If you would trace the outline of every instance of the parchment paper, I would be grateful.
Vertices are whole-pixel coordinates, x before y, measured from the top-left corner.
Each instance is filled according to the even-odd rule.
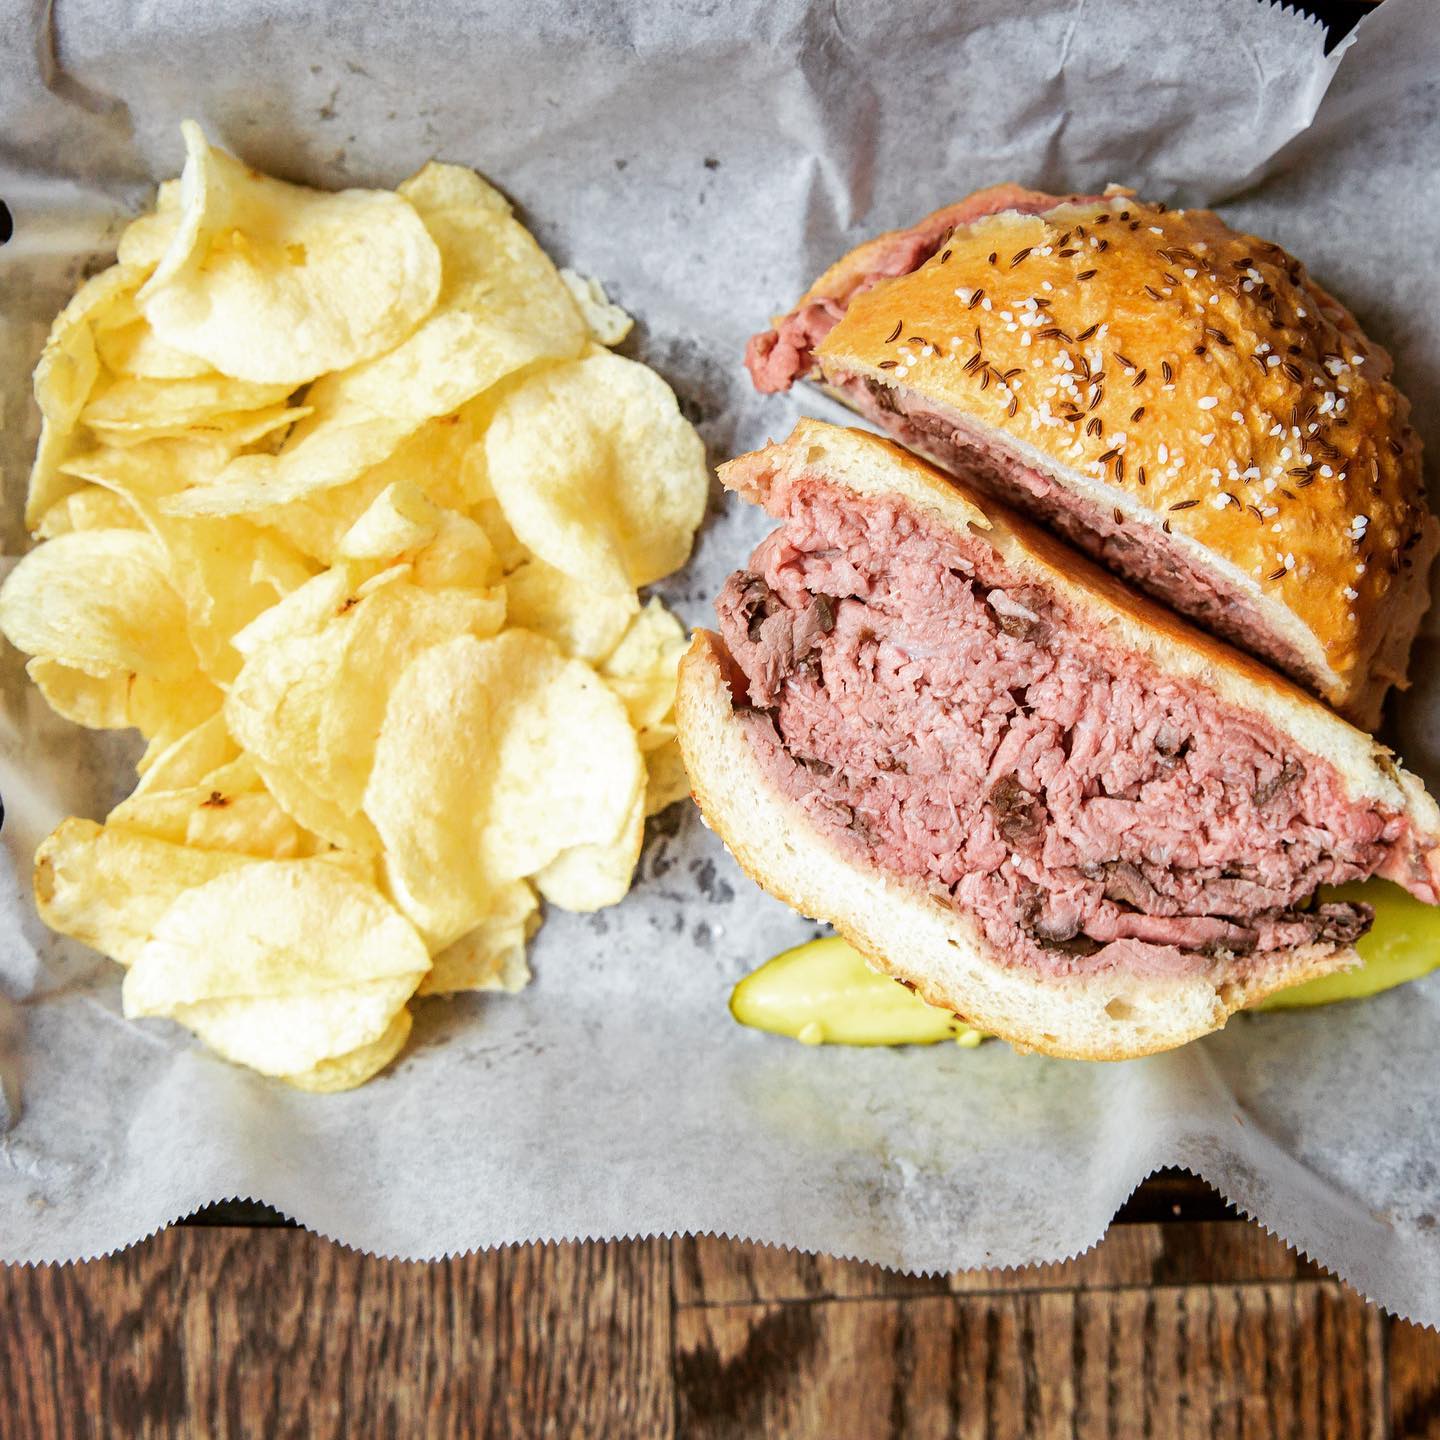
[[[422,1004],[412,1048],[387,1076],[349,1096],[309,1098],[223,1064],[168,1024],[120,1019],[118,968],[43,931],[28,898],[29,852],[63,813],[99,814],[126,786],[133,749],[50,718],[9,652],[0,671],[0,779],[10,813],[0,854],[0,1259],[40,1260],[96,1256],[220,1196],[256,1196],[353,1247],[412,1258],[531,1238],[715,1231],[919,1269],[1052,1260],[1091,1245],[1128,1192],[1155,1166],[1188,1165],[1281,1235],[1399,1314],[1440,1321],[1439,978],[1330,1011],[1238,1018],[1222,1035],[1151,1060],[1103,1067],[1017,1056],[1002,1044],[877,1052],[805,1048],[735,1027],[724,1002],[738,976],[814,928],[756,891],[686,806],[654,821],[631,899],[591,919],[552,912],[533,951],[538,980],[524,995]],[[5,549],[19,551],[22,486],[36,427],[27,379],[50,318],[158,178],[178,171],[182,116],[267,171],[326,185],[396,182],[432,155],[476,165],[509,191],[556,258],[598,275],[643,324],[630,347],[673,382],[718,459],[786,431],[811,398],[761,400],[749,392],[739,362],[744,337],[851,243],[978,186],[1009,177],[1060,190],[1127,181],[1168,202],[1223,202],[1229,216],[1296,250],[1394,351],[1432,454],[1440,454],[1440,248],[1440,38],[1428,0],[1389,0],[1342,53],[1326,58],[1318,24],[1247,0],[1176,6],[1165,0],[1034,0],[905,7],[888,0],[660,4],[417,0],[402,6],[195,0],[62,0],[0,10],[0,185],[18,229],[0,255]],[[718,495],[691,566],[662,590],[692,623],[766,526],[762,516]],[[1440,656],[1433,624],[1393,728],[1416,767],[1440,780]]]

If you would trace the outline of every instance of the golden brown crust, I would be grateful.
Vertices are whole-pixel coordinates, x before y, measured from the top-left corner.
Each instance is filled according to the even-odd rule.
[[[974,217],[990,214],[1000,210],[1046,203],[1061,204],[1064,199],[1007,182],[974,193],[962,200],[943,206],[912,225],[882,233],[856,247],[823,272],[795,306],[796,311],[821,299],[848,302],[860,285],[870,278],[892,252],[896,244],[916,235],[939,237],[958,225],[968,224]],[[775,321],[778,325],[784,317],[776,316]]]
[[[1391,358],[1278,246],[1232,231],[1208,210],[1166,212],[1123,195],[1104,200],[1062,204],[1040,216],[1003,213],[979,220],[947,241],[948,257],[859,293],[816,351],[823,376],[854,374],[905,386],[1039,453],[1059,477],[1096,487],[1134,524],[1168,527],[1208,551],[1222,577],[1294,617],[1331,673],[1321,688],[1336,706],[1370,720],[1386,687],[1401,672],[1427,597],[1426,575],[1440,532],[1424,501],[1418,439],[1408,423],[1408,404],[1391,383]]]

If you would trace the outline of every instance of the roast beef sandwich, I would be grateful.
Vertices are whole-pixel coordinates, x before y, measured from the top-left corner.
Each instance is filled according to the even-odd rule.
[[[1279,675],[1182,622],[1037,528],[876,435],[804,421],[789,439],[721,467],[724,483],[780,521],[718,597],[719,634],[700,631],[682,665],[677,706],[683,755],[704,816],[758,883],[804,913],[830,922],[874,963],[977,1026],[1024,1046],[1067,1057],[1122,1058],[1172,1047],[1224,1024],[1229,1014],[1279,988],[1356,963],[1354,943],[1371,921],[1365,906],[1319,901],[1319,886],[1384,875],[1433,904],[1440,881],[1440,809],[1384,748]]]
[[[1440,532],[1424,501],[1418,441],[1385,350],[1367,340],[1354,318],[1277,245],[1233,231],[1208,210],[1170,211],[1118,191],[1102,197],[1057,197],[1001,185],[860,247],[827,271],[793,310],[751,341],[746,360],[758,388],[775,391],[808,376],[942,468],[1038,517],[1169,606],[1290,674],[1358,724],[1373,729],[1388,686],[1403,683],[1411,641],[1428,602],[1427,575]]]

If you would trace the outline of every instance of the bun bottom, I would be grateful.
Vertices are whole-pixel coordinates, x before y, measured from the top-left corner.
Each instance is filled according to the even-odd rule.
[[[1004,960],[968,916],[909,883],[845,858],[813,828],[803,810],[771,787],[734,713],[726,653],[718,636],[699,630],[680,667],[677,709],[681,747],[694,795],[709,825],[757,884],[801,913],[832,925],[879,970],[911,982],[924,999],[1021,1048],[1073,1059],[1120,1060],[1168,1050],[1224,1026],[1230,1015],[1285,987],[1359,963],[1354,948],[1310,945],[1279,953],[1239,975],[1218,967],[1212,975],[1133,975],[1114,968],[1087,975],[1050,976]]]

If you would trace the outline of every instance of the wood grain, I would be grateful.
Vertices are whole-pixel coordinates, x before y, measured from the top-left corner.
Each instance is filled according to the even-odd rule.
[[[428,1265],[375,1260],[297,1230],[174,1229],[114,1258],[78,1266],[0,1269],[0,1436],[37,1440],[175,1435],[309,1440],[332,1436],[593,1436],[668,1435],[672,1417],[668,1242],[517,1247]]]
[[[1135,1224],[1112,1227],[1101,1245],[1070,1261],[1015,1270],[984,1269],[930,1277],[904,1275],[875,1266],[769,1246],[741,1245],[711,1236],[677,1237],[673,1243],[676,1300],[679,1305],[741,1303],[758,1299],[789,1300],[872,1297],[902,1297],[963,1291],[1093,1288],[1133,1285],[1201,1284],[1220,1279],[1236,1282],[1322,1278],[1323,1272],[1255,1225],[1226,1221],[1180,1225]]]
[[[1389,1431],[1383,1388],[1382,1318],[1334,1281],[1289,1283],[972,1294],[904,1300],[872,1299],[680,1308],[676,1316],[678,1432],[698,1440],[763,1435],[795,1437],[938,1435],[1023,1440],[1055,1435],[1111,1440],[1121,1437],[1302,1437],[1306,1440],[1381,1440]]]
[[[1391,1400],[1391,1423],[1393,1440],[1440,1440],[1440,1334],[1414,1325],[1396,1322],[1390,1328],[1388,1376]]]
[[[712,1239],[518,1247],[426,1265],[374,1260],[294,1229],[174,1229],[110,1260],[60,1268],[0,1269],[0,1440],[108,1437],[546,1436],[742,1437],[1099,1437],[1239,1437],[1243,1440],[1440,1440],[1440,1336],[1395,1323],[1251,1224],[1221,1222],[1117,1225],[1097,1249],[1062,1265],[915,1278],[868,1266]]]

